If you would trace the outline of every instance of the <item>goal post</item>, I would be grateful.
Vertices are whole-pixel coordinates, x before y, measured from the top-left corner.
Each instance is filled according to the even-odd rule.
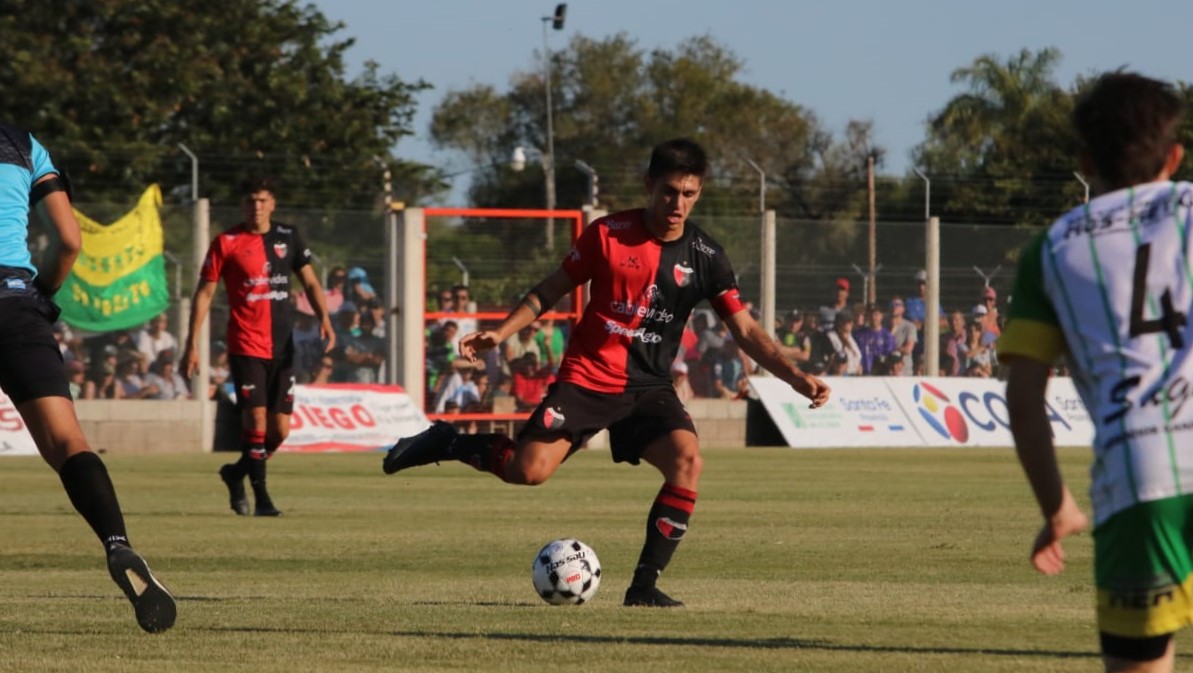
[[[428,310],[429,275],[443,272],[443,264],[430,254],[437,244],[427,223],[450,218],[461,224],[485,221],[486,225],[504,223],[515,228],[506,246],[521,251],[533,248],[530,242],[541,236],[544,221],[557,221],[568,229],[568,244],[552,251],[538,253],[540,258],[553,256],[556,265],[562,260],[587,223],[603,213],[587,210],[504,209],[432,207],[396,210],[387,223],[385,234],[385,294],[392,298],[386,320],[386,383],[401,385],[420,410],[429,408],[426,366],[428,326],[445,319],[460,319],[491,324],[504,318],[513,306],[508,302],[489,300],[480,307],[448,313]],[[480,248],[475,251],[476,265],[485,267],[488,271],[472,277],[471,286],[496,281],[486,276],[503,273],[508,276],[518,262],[499,251]],[[543,319],[577,321],[584,306],[584,287],[573,292],[566,309],[549,311]],[[515,420],[528,414],[469,413],[452,415],[452,420]],[[432,412],[427,414],[434,419],[440,417]]]

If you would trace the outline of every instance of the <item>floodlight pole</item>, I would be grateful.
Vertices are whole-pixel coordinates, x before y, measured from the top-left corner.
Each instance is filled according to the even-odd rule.
[[[547,130],[547,150],[544,163],[546,208],[553,211],[556,206],[553,115],[551,65],[551,53],[548,40],[548,22],[556,30],[562,30],[567,4],[559,4],[556,9],[554,16],[541,17],[543,34]],[[548,217],[546,221],[546,247],[548,251],[554,250],[554,217]]]
[[[183,143],[179,143],[178,146],[191,160],[192,172],[192,181],[191,198],[193,203],[198,200],[198,166],[199,164],[197,156]]]
[[[1073,174],[1077,180],[1081,183],[1084,189],[1084,199],[1083,203],[1088,203],[1090,196],[1090,186],[1086,179],[1082,175],[1082,174],[1074,170]]]

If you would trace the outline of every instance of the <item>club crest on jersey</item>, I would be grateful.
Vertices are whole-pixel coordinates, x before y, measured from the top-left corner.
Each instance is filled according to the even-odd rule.
[[[551,407],[544,410],[542,417],[542,424],[545,428],[554,430],[562,428],[567,419],[558,407]]]
[[[283,258],[286,256],[288,249],[287,243],[283,242],[278,242],[273,244],[273,248],[275,255],[279,258]]]
[[[673,276],[678,287],[687,287],[691,282],[692,274],[694,273],[694,269],[685,265],[682,261],[673,267]]]

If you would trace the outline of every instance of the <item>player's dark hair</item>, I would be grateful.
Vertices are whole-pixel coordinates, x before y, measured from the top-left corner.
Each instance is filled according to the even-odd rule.
[[[255,193],[263,191],[267,192],[272,196],[276,197],[275,183],[273,179],[265,176],[251,176],[244,179],[240,184],[240,196],[249,196]]]
[[[1110,188],[1119,188],[1153,181],[1162,169],[1169,150],[1176,141],[1176,133],[1182,111],[1181,100],[1169,84],[1134,73],[1115,72],[1102,75],[1078,100],[1073,113],[1073,122],[1084,148],[1094,165],[1100,179]]]
[[[707,154],[699,144],[692,140],[685,138],[677,138],[659,144],[652,151],[646,174],[651,178],[658,178],[669,173],[678,172],[689,175],[695,175],[703,179],[708,167]]]

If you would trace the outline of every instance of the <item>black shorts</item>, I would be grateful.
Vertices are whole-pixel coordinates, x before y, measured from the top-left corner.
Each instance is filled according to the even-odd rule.
[[[59,308],[41,294],[31,293],[0,297],[0,387],[16,406],[31,400],[49,397],[71,397],[63,358],[51,327],[59,314]]]
[[[1100,638],[1101,650],[1104,655],[1126,660],[1143,662],[1159,659],[1166,653],[1169,643],[1173,637],[1173,634],[1139,638],[1131,638],[1100,632]]]
[[[291,359],[269,359],[229,354],[229,367],[230,375],[235,386],[237,405],[241,410],[258,407],[266,407],[269,412],[287,414],[291,414],[293,410],[295,383]]]
[[[565,381],[551,384],[543,401],[535,410],[518,436],[518,442],[533,440],[552,441],[564,437],[571,441],[569,455],[581,447],[592,435],[603,429],[609,429],[611,451],[614,461],[638,464],[643,450],[651,443],[675,430],[696,431],[691,418],[670,386],[623,393],[599,393]]]

